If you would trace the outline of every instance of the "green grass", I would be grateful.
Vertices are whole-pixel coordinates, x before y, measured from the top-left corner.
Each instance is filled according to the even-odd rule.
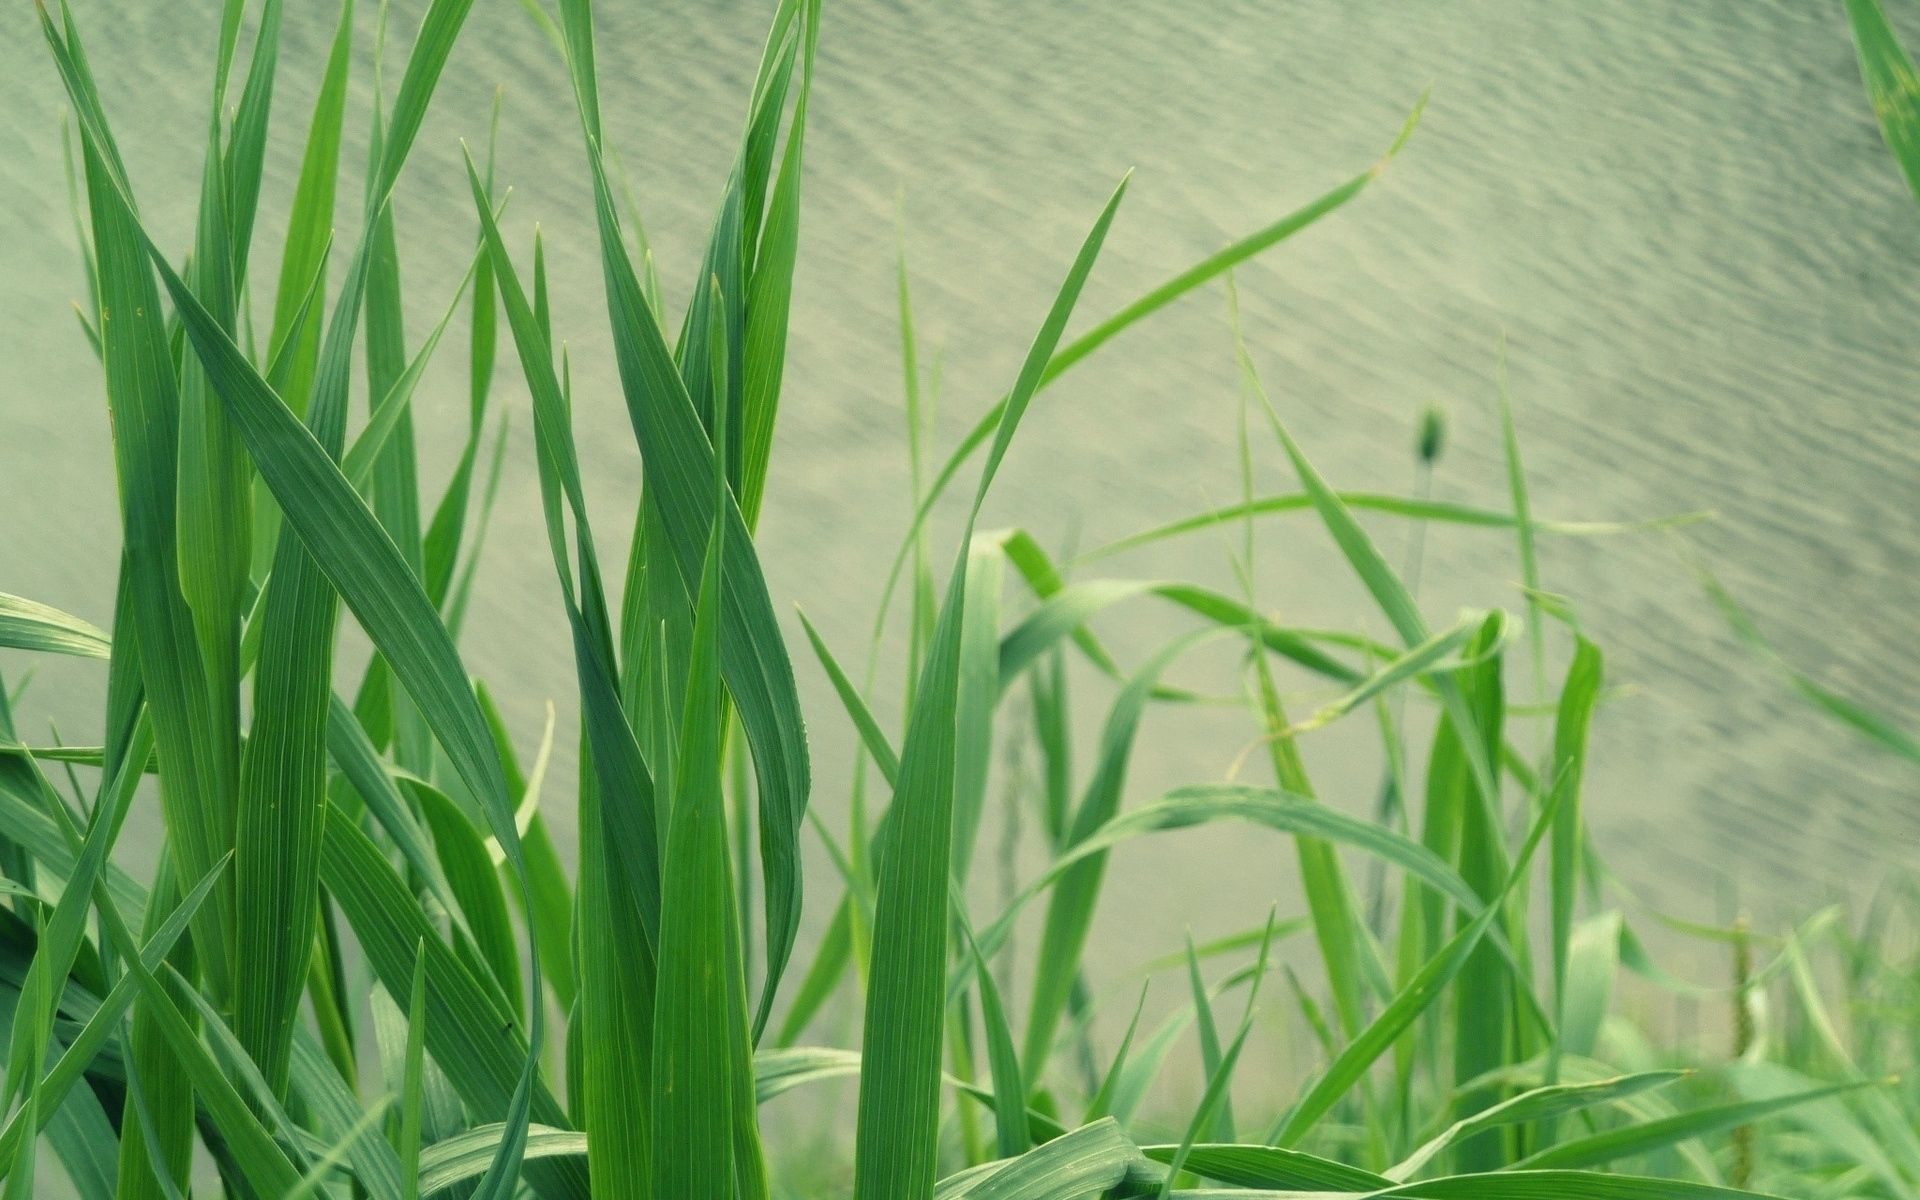
[[[778,3],[690,303],[669,314],[603,128],[588,0],[526,1],[528,37],[564,58],[579,120],[620,388],[644,467],[638,510],[600,515],[633,535],[623,575],[602,571],[573,432],[571,376],[539,242],[506,218],[490,149],[468,161],[475,257],[427,340],[410,349],[390,201],[472,0],[430,0],[410,49],[379,57],[362,219],[337,215],[353,37],[386,12],[340,8],[275,274],[253,244],[265,148],[298,127],[273,108],[280,23],[316,14],[230,0],[216,29],[207,147],[191,239],[144,225],[72,12],[42,10],[44,37],[69,99],[88,290],[80,312],[112,417],[124,547],[111,633],[40,603],[0,594],[0,647],[97,661],[107,697],[98,745],[32,745],[0,687],[0,1011],[7,1037],[0,1164],[7,1199],[39,1194],[57,1171],[81,1196],[712,1197],[851,1195],[867,1200],[1339,1194],[1445,1198],[1920,1197],[1920,1088],[1909,1078],[1920,1006],[1909,881],[1781,932],[1678,923],[1618,889],[1587,833],[1586,761],[1595,713],[1609,702],[1602,652],[1542,573],[1538,542],[1686,525],[1699,513],[1637,521],[1559,521],[1535,513],[1510,401],[1499,396],[1510,505],[1482,510],[1432,498],[1440,425],[1423,424],[1417,495],[1347,492],[1323,476],[1263,386],[1230,273],[1358,200],[1414,131],[1419,105],[1380,161],[1099,320],[1079,308],[1129,186],[1087,200],[1088,227],[1008,389],[937,464],[904,255],[898,276],[910,491],[860,671],[805,622],[806,653],[789,647],[756,552],[783,383],[821,0]],[[1026,531],[974,528],[1021,420],[1057,378],[1169,304],[1220,284],[1230,300],[1221,342],[1243,374],[1239,500],[1059,561]],[[457,651],[505,438],[493,382],[517,365],[531,398],[541,506],[578,678],[581,775],[573,798],[544,788],[551,741],[517,747]],[[1114,989],[1088,967],[1089,946],[1132,934],[1100,911],[1116,847],[1228,821],[1297,869],[1305,911],[1243,916],[1244,932],[1157,958]],[[1454,525],[1512,541],[1520,591],[1440,624],[1373,536],[1385,522]],[[1331,544],[1376,612],[1332,631],[1281,624],[1253,585],[1255,558],[1283,538]],[[1202,703],[1242,715],[1234,776],[1142,796],[1128,778],[1166,709]],[[1918,180],[1914,71],[1872,0],[1847,0],[1875,110],[1909,180]],[[1319,793],[1300,747],[1335,723],[1375,726],[1382,806]],[[798,679],[818,669],[841,710],[810,713],[813,737],[846,737],[857,761],[846,830],[817,816]],[[1704,575],[1721,611],[1802,696],[1888,752],[1913,758],[1914,735],[1781,662],[1732,596]],[[1204,532],[1229,544],[1237,595],[1179,580],[1099,574],[1120,556]],[[451,432],[417,425],[410,398],[464,310],[469,419]],[[985,833],[1018,809],[1049,863],[994,907],[977,905]],[[1654,921],[1733,958],[1731,982],[1683,983],[1652,961],[1635,929]],[[1137,600],[1171,607],[1188,628],[1161,646],[1112,646],[1093,631],[1101,613]],[[130,809],[153,796],[163,837],[153,877],[131,877],[113,854]],[[774,1097],[814,1087],[843,1106],[820,1138],[760,1118]],[[1703,1006],[1738,1044],[1660,1038],[1648,1001]],[[1203,648],[1232,651],[1239,688],[1223,698],[1173,682]],[[416,450],[445,437],[460,451],[431,503]],[[972,480],[959,539],[941,547],[926,518]],[[582,851],[573,871],[554,852],[549,816],[571,801]],[[991,763],[1016,748],[1038,764],[1026,786],[996,793]],[[1299,490],[1255,496],[1253,461],[1285,463]],[[343,620],[375,648],[363,672],[334,660]],[[830,921],[816,945],[798,937],[803,897]],[[882,648],[905,638],[905,678],[881,681]],[[868,697],[902,695],[905,728],[890,731]],[[802,879],[806,840],[825,846],[834,873]],[[1123,884],[1177,903],[1179,880],[1132,877]],[[1080,713],[1103,717],[1098,744],[1075,754]],[[354,370],[366,372],[368,413],[349,412]]]

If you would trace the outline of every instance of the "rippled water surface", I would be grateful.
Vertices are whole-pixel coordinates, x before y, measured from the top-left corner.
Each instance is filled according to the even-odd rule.
[[[1342,486],[1407,490],[1416,414],[1437,403],[1452,419],[1438,494],[1484,504],[1504,502],[1493,396],[1503,335],[1537,510],[1552,517],[1630,517],[1712,508],[1719,519],[1687,536],[1795,662],[1913,723],[1920,706],[1915,570],[1920,541],[1920,216],[1878,143],[1837,3],[1706,2],[1344,4],[832,0],[821,47],[790,368],[761,543],[778,607],[802,606],[845,658],[857,659],[904,512],[906,477],[892,262],[899,208],[928,358],[938,356],[945,445],[1007,384],[1079,237],[1122,171],[1137,175],[1082,310],[1094,316],[1375,161],[1424,87],[1432,102],[1411,145],[1362,201],[1238,273],[1250,341],[1268,383],[1323,472]],[[1601,714],[1587,804],[1603,846],[1627,881],[1673,906],[1796,906],[1916,856],[1916,777],[1822,723],[1731,641],[1669,537],[1545,541],[1545,585],[1573,597],[1623,691]],[[98,374],[67,305],[82,285],[59,167],[60,90],[24,4],[0,17],[0,586],[106,622],[116,556],[114,484]],[[491,92],[506,89],[498,173],[515,188],[506,223],[523,250],[541,224],[574,368],[581,447],[604,536],[624,527],[638,462],[613,376],[577,131],[559,67],[513,2],[481,0],[458,49],[397,201],[416,342],[466,266],[473,230],[456,139],[483,144]],[[1234,497],[1237,381],[1218,287],[1157,316],[1046,394],[1024,427],[987,515],[1081,549]],[[609,132],[632,176],[671,292],[685,290],[735,136],[765,17],[761,4],[672,2],[599,6]],[[74,0],[147,216],[180,247],[189,241],[216,3]],[[551,809],[570,826],[571,661],[539,519],[525,399],[509,349],[499,374],[517,426],[464,648],[530,747],[550,696],[561,712]],[[1145,922],[1138,947],[1232,929],[1293,888],[1284,844],[1238,831],[1191,834],[1121,856],[1109,909]],[[1309,519],[1265,523],[1258,551],[1263,603],[1298,624],[1384,628]],[[259,261],[271,264],[332,17],[306,1],[290,5]],[[1466,605],[1519,607],[1513,546],[1499,532],[1437,530],[1428,546],[1423,600],[1440,620]],[[1167,711],[1148,724],[1131,792],[1220,777],[1251,733],[1237,713]],[[94,737],[100,680],[91,667],[43,666],[22,709],[28,731]],[[843,811],[851,734],[811,658],[797,648],[825,810]],[[1357,810],[1373,803],[1372,731],[1359,721],[1308,743],[1322,792]],[[457,350],[415,401],[435,494],[466,418]],[[1230,582],[1228,539],[1207,534],[1099,565],[1098,571]],[[1143,602],[1106,626],[1133,661],[1181,623]],[[361,37],[352,123],[366,123],[371,36]],[[1262,486],[1292,486],[1275,452],[1262,450]],[[342,236],[359,228],[352,181],[343,186]],[[409,36],[419,3],[396,3],[396,40]],[[1902,1],[1893,14],[1915,32],[1920,8]],[[1395,555],[1404,531],[1374,523]]]

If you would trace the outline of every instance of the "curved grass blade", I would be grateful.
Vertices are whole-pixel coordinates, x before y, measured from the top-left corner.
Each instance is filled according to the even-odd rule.
[[[421,1156],[420,1195],[431,1197],[481,1177],[498,1153],[505,1130],[497,1123],[480,1125],[425,1148]],[[587,1152],[587,1137],[583,1133],[533,1124],[525,1130],[524,1158],[531,1163],[545,1163],[549,1160],[584,1157]]]
[[[1583,837],[1581,785],[1584,773],[1588,733],[1603,678],[1602,657],[1598,648],[1584,637],[1577,637],[1574,656],[1562,688],[1554,732],[1553,774],[1566,798],[1560,805],[1551,840],[1551,937],[1557,1022],[1564,1030],[1570,1006],[1569,964],[1573,941],[1575,911],[1581,887]],[[1561,1043],[1556,1042],[1552,1052],[1557,1060]]]
[[[1761,1193],[1686,1181],[1558,1170],[1510,1170],[1493,1173],[1471,1174],[1411,1183],[1367,1194],[1379,1200],[1404,1197],[1426,1200],[1779,1200]]]
[[[140,990],[144,1016],[173,1053],[166,1065],[188,1082],[226,1142],[233,1163],[251,1185],[272,1195],[296,1186],[300,1174],[233,1084],[182,1014],[170,990],[144,962],[141,944],[135,939],[105,888],[92,888],[91,897],[102,924]],[[105,834],[117,825],[111,818],[97,822],[84,844],[63,807],[56,808],[65,823],[62,833],[71,843],[80,844],[82,857],[111,841]],[[155,1180],[165,1180],[173,1164],[154,1155]],[[128,1152],[138,1141],[123,1137],[122,1171],[129,1166]],[[212,884],[227,864],[224,858],[202,884]],[[74,891],[77,901],[83,904],[90,892],[84,885]],[[197,994],[187,991],[190,1002],[204,1004]],[[128,1079],[138,1094],[137,1080]],[[50,788],[40,776],[40,787]]]
[[[1431,632],[1411,593],[1330,486],[1313,467],[1281,419],[1259,379],[1241,333],[1236,312],[1234,324],[1235,349],[1245,381],[1260,402],[1272,430],[1309,495],[1325,528],[1408,650],[1430,639]],[[1480,817],[1488,829],[1501,830],[1498,783],[1478,731],[1479,727],[1458,684],[1446,675],[1434,680],[1449,720],[1460,733]],[[1496,863],[1504,872],[1505,862]]]
[[[113,441],[120,492],[128,609],[139,650],[138,663],[158,748],[170,767],[160,789],[164,824],[185,876],[204,877],[227,845],[215,748],[220,742],[192,616],[179,588],[177,514],[180,419],[178,386],[159,306],[132,203],[116,185],[122,175],[118,152],[105,128],[94,84],[69,13],[62,31],[42,7],[40,23],[78,118],[99,277],[101,312],[121,316],[101,322],[108,401],[117,434]],[[225,951],[233,924],[232,879],[224,878],[192,933],[210,988],[225,995],[229,969]]]
[[[1125,675],[1085,626],[1088,620],[1106,607],[1149,594],[1192,612],[1213,624],[1235,628],[1272,651],[1318,674],[1342,682],[1359,684],[1365,674],[1321,650],[1309,636],[1271,623],[1241,603],[1213,590],[1186,583],[1143,580],[1089,580],[1053,587],[1028,572],[1029,556],[1008,542],[1006,548],[1044,603],[1003,638],[1000,676],[1004,688],[1052,647],[1069,637],[1104,672],[1119,680]]]
[[[516,1019],[525,1019],[519,953],[513,937],[502,883],[480,834],[455,803],[441,791],[425,786],[415,786],[411,790],[432,834],[434,847],[447,885],[455,899],[479,958],[474,967],[489,972],[513,1006]]]
[[[497,342],[497,303],[492,260],[483,240],[475,274],[471,306],[469,356],[469,431],[452,475],[432,515],[423,543],[424,576],[430,598],[445,612],[465,531],[474,471],[486,427]],[[489,130],[485,186],[490,200],[493,194],[493,171],[501,107],[501,91],[496,88]]]
[[[403,1173],[401,1183],[401,1200],[418,1200],[421,1168],[421,1145],[426,1012],[425,995],[427,964],[425,944],[423,939],[418,948],[407,1010],[408,1031],[404,1055],[399,1136],[397,1149]]]
[[[1173,538],[1247,520],[1252,517],[1311,511],[1315,505],[1311,494],[1298,492],[1273,495],[1222,507],[1146,529],[1105,544],[1076,556],[1075,563],[1093,562]],[[1341,502],[1352,509],[1403,517],[1413,521],[1510,530],[1517,522],[1510,512],[1456,503],[1382,493],[1343,490],[1336,493]],[[1618,535],[1671,529],[1713,519],[1710,511],[1693,511],[1646,519],[1618,521],[1574,521],[1534,518],[1531,523],[1536,532],[1578,537]]]
[[[513,1117],[505,1125],[524,1128],[528,1121],[562,1128],[568,1124],[564,1112],[536,1076],[529,1081],[524,1065],[533,1058],[520,1038],[506,998],[473,974],[432,928],[421,907],[376,846],[351,819],[330,804],[321,865],[323,882],[356,933],[369,965],[390,995],[408,994],[422,945],[426,955],[426,1047],[476,1118]],[[579,1200],[589,1194],[585,1170],[579,1163],[527,1164],[525,1176],[543,1198]]]
[[[956,707],[956,759],[955,770],[953,874],[962,884],[968,879],[984,810],[994,738],[994,718],[1002,693],[999,669],[999,633],[1002,584],[1002,559],[996,537],[976,535],[970,541],[963,623],[960,636]]]
[[[35,1085],[39,1103],[37,1112],[31,1115],[24,1109],[15,1109],[0,1132],[0,1163],[13,1162],[28,1124],[36,1124],[43,1130],[67,1095],[120,1031],[120,1022],[140,991],[138,977],[124,972],[49,1070]],[[210,892],[215,877],[210,875],[194,888],[147,938],[139,953],[150,972],[158,969]]]
[[[525,881],[525,862],[499,762],[492,750],[491,737],[449,638],[417,579],[324,450],[261,379],[149,241],[149,256],[173,297],[196,349],[294,530],[393,667],[458,772],[476,796],[515,874]],[[529,1048],[507,1126],[523,1125],[534,1088],[542,1005],[532,1007]],[[436,0],[421,40],[443,58],[451,33],[435,24],[435,15],[451,10],[464,17],[464,5]],[[498,1192],[516,1171],[516,1144],[509,1138],[484,1193]],[[538,978],[538,946],[532,942],[530,950]],[[389,152],[383,171],[397,171]]]
[[[1032,1148],[1031,1132],[1026,1117],[1026,1087],[997,984],[966,923],[960,897],[955,896],[955,910],[973,962],[975,979],[981,1005],[982,1020],[987,1036],[992,1084],[997,1148],[1001,1158],[1016,1158]]]
[[[1392,1186],[1393,1180],[1339,1162],[1288,1149],[1255,1145],[1196,1144],[1188,1147],[1183,1163],[1184,1169],[1199,1176],[1246,1189],[1286,1189],[1291,1193],[1337,1192],[1361,1195]],[[1163,1163],[1172,1163],[1183,1147],[1171,1145],[1150,1145],[1141,1148],[1145,1157]]]
[[[1059,881],[1075,864],[1131,839],[1156,832],[1181,829],[1221,819],[1242,819],[1288,833],[1354,846],[1408,872],[1445,894],[1468,912],[1479,913],[1483,907],[1477,893],[1445,862],[1425,847],[1373,822],[1356,818],[1309,799],[1274,789],[1235,785],[1200,785],[1175,789],[1156,802],[1121,813],[1053,861],[1046,870],[1021,889],[1000,916],[980,934],[982,949],[990,955],[1000,947],[1024,903]]]
[[[1381,664],[1350,690],[1284,732],[1290,736],[1312,731],[1334,722],[1398,684],[1440,671],[1452,671],[1475,665],[1485,657],[1497,653],[1498,647],[1483,647],[1474,656],[1451,659],[1447,658],[1485,624],[1486,614],[1469,613],[1458,623]]]
[[[111,656],[111,641],[107,634],[85,621],[43,604],[0,592],[0,647],[30,651],[73,655],[105,660]]]
[[[741,508],[748,527],[755,529],[763,500],[784,370],[793,277],[798,250],[803,153],[820,17],[820,0],[804,0],[802,22],[801,78],[794,111],[753,257],[746,295],[740,450]]]
[[[1139,1158],[1139,1152],[1109,1117],[1067,1133],[1010,1161],[988,1164],[941,1182],[933,1194],[940,1200],[1039,1200],[1101,1194],[1121,1184]]]
[[[1658,1150],[1685,1141],[1725,1131],[1777,1114],[1838,1095],[1884,1085],[1884,1081],[1864,1080],[1831,1085],[1764,1099],[1735,1102],[1692,1109],[1658,1120],[1644,1121],[1559,1144],[1537,1152],[1515,1165],[1522,1169],[1564,1169],[1588,1167]]]
[[[619,673],[571,429],[569,399],[553,364],[541,282],[545,278],[536,245],[536,294],[530,304],[505,246],[477,169],[468,158],[468,180],[500,296],[534,403],[536,446],[547,537],[572,635],[586,751],[580,798],[581,827],[599,834],[586,848],[580,887],[579,979],[582,991],[578,1082],[590,1131],[598,1131],[589,1164],[598,1188],[617,1194],[648,1187],[658,1160],[649,1150],[653,1117],[647,1089],[636,1085],[653,1074],[655,967],[660,954],[662,818],[656,810],[657,796],[671,794],[646,761],[621,699]],[[571,517],[577,561],[569,550],[566,522]]]

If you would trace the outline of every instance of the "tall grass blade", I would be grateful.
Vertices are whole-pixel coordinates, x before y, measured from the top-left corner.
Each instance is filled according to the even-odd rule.
[[[726,525],[715,521],[698,591],[678,767],[664,860],[659,964],[653,1046],[654,1195],[725,1197],[731,1195],[736,1167],[732,1075],[749,1071],[749,1063],[733,1061],[728,943],[732,926],[721,762],[726,715],[716,659]],[[725,445],[725,425],[716,421],[717,448]],[[725,479],[717,457],[715,474],[724,495]]]
[[[132,207],[112,181],[120,175],[118,150],[100,131],[98,99],[69,15],[63,32],[42,8],[42,27],[79,120],[102,308],[102,337],[108,404],[119,434],[114,440],[132,624],[140,650],[138,661],[158,749],[171,766],[161,781],[162,810],[169,841],[185,875],[197,879],[207,874],[224,849],[213,706],[190,611],[179,587],[177,517],[179,396],[159,306]],[[233,911],[231,879],[222,879],[192,933],[201,964],[216,994],[226,994]]]
[[[1092,853],[1068,869],[1054,886],[1046,914],[1021,1060],[1026,1071],[1037,1079],[1045,1067],[1086,944],[1105,871],[1105,853]],[[1212,636],[1209,630],[1174,640],[1155,654],[1135,673],[1111,708],[1101,737],[1099,762],[1058,849],[1062,852],[1074,850],[1112,821],[1118,812],[1138,725],[1158,679],[1173,662]]]
[[[588,141],[608,303],[621,382],[646,471],[646,495],[664,544],[649,544],[649,553],[659,552],[648,581],[689,595],[698,582],[706,540],[716,518],[728,525],[722,580],[720,658],[722,674],[753,753],[761,810],[760,831],[766,919],[767,970],[754,1023],[756,1034],[763,1028],[798,929],[800,886],[798,840],[809,789],[810,770],[791,665],[781,641],[761,568],[736,499],[728,498],[717,513],[708,485],[714,460],[712,441],[629,263],[598,140],[599,119],[591,56],[569,39],[570,61]],[[575,4],[581,13],[567,27],[587,24],[584,4]],[[791,0],[780,11],[790,17]]]
[[[1566,798],[1559,803],[1551,845],[1551,931],[1557,1019],[1563,1030],[1570,1007],[1569,970],[1576,907],[1580,896],[1583,841],[1581,793],[1589,728],[1603,678],[1602,656],[1597,646],[1580,636],[1561,693],[1554,730],[1553,775]]]
[[[959,662],[971,525],[1096,258],[1126,186],[1123,181],[1090,231],[1034,342],[1012,391],[974,498],[966,532],[911,711],[888,836],[880,854],[874,936],[875,953],[867,1001],[856,1152],[855,1195],[866,1200],[925,1200],[933,1195],[948,926],[948,881],[951,873]]]

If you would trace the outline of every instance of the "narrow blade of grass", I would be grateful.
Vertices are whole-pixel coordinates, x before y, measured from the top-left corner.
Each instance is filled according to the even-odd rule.
[[[1054,886],[1045,917],[1021,1059],[1027,1072],[1037,1079],[1044,1070],[1085,946],[1105,872],[1106,855],[1094,852],[1070,867]],[[1118,813],[1138,726],[1152,692],[1165,670],[1183,655],[1214,636],[1213,631],[1202,631],[1174,640],[1150,658],[1129,681],[1110,709],[1102,735],[1096,768],[1059,848],[1065,853],[1098,834]]]
[[[1377,177],[1409,137],[1426,103],[1423,96],[1385,156],[1374,166],[1273,223],[1241,239],[1153,289],[1059,350],[1047,366],[1038,386],[1044,387],[1122,332],[1186,294],[1310,226],[1358,196]],[[942,465],[927,488],[891,564],[875,623],[877,631],[884,627],[890,600],[910,551],[932,510],[962,465],[993,435],[1001,422],[1008,399],[1004,399],[980,419]]]
[[[1457,1121],[1386,1172],[1387,1177],[1396,1182],[1409,1180],[1447,1148],[1488,1129],[1501,1125],[1531,1122],[1610,1103],[1652,1088],[1663,1087],[1689,1074],[1683,1070],[1656,1070],[1583,1083],[1549,1085],[1527,1091],[1464,1119]]]
[[[863,1037],[863,1068],[858,1121],[855,1195],[866,1200],[925,1200],[933,1195],[937,1151],[939,1070],[944,1013],[959,661],[971,526],[1019,420],[1031,398],[1100,249],[1126,185],[1122,183],[1096,221],[1031,348],[1010,397],[979,484],[924,672],[912,706],[888,837],[881,854],[872,964]]]
[[[1559,1144],[1537,1152],[1515,1166],[1524,1169],[1565,1169],[1589,1167],[1655,1151],[1688,1140],[1721,1132],[1833,1096],[1882,1085],[1880,1081],[1854,1081],[1758,1100],[1740,1101],[1691,1109],[1664,1119],[1640,1122]]]
[[[1899,43],[1877,0],[1845,0],[1845,8],[1854,33],[1861,71],[1874,112],[1886,142],[1915,195],[1920,200],[1920,77],[1910,56]]]

